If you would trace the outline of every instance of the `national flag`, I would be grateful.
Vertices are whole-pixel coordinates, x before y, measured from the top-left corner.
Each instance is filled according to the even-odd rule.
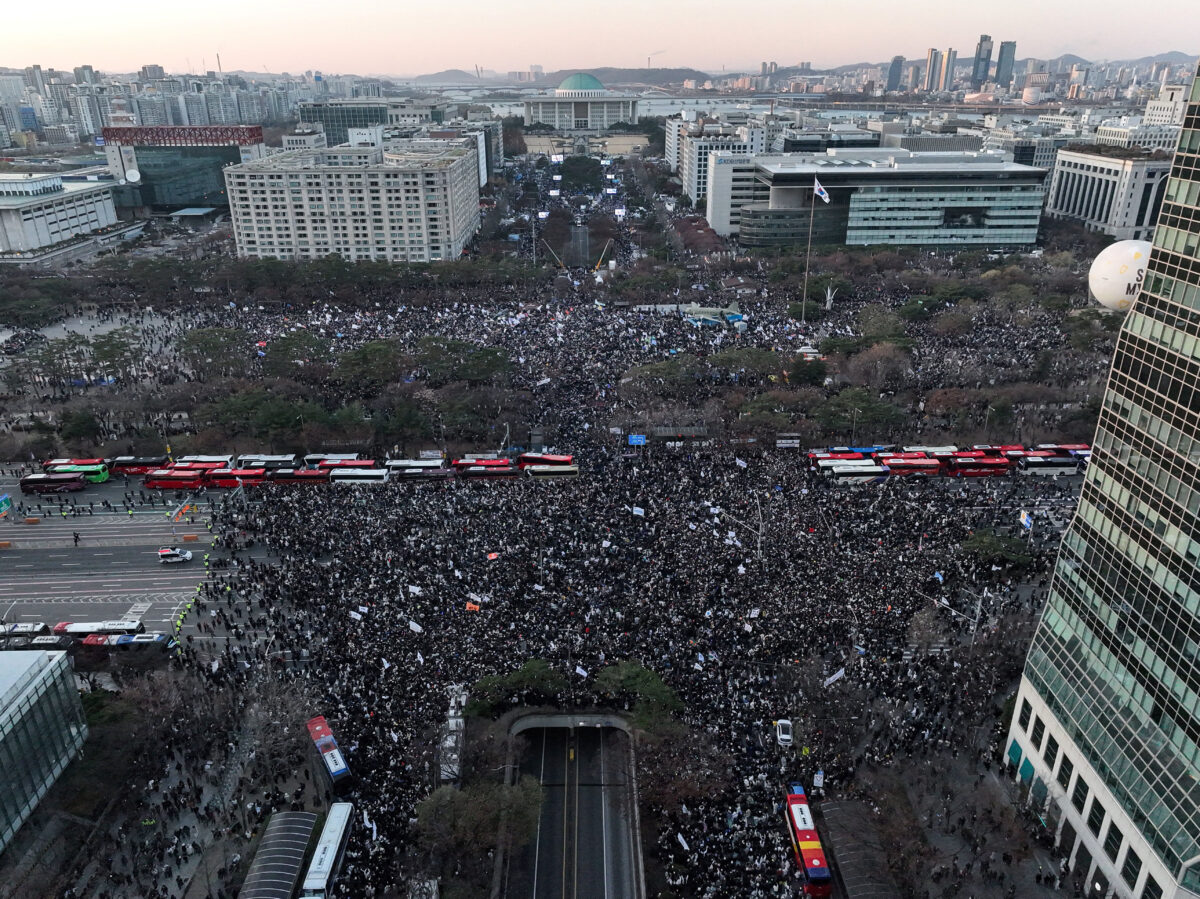
[[[814,183],[813,190],[815,196],[821,198],[826,204],[830,203],[830,196],[820,183],[818,179],[814,175]]]
[[[645,517],[645,512],[644,508],[634,506],[632,509],[632,513],[634,516]]]
[[[740,458],[735,457],[735,461],[738,467],[744,469],[748,467],[748,463]]]
[[[415,622],[410,620],[409,623],[409,628],[415,633],[419,634],[423,632],[422,626]]]
[[[382,662],[383,670],[387,670],[392,665],[385,658],[381,658]]]
[[[424,663],[424,659],[422,654],[418,650],[417,655],[417,659],[419,663],[423,665]]]
[[[576,673],[585,678],[588,676],[588,671],[581,667],[577,665],[576,669]]]
[[[1025,529],[1032,529],[1033,525],[1033,520],[1031,514],[1027,511],[1021,511],[1019,518],[1020,522]]]
[[[349,614],[352,619],[360,621],[362,620],[362,615],[355,611],[351,610]]]

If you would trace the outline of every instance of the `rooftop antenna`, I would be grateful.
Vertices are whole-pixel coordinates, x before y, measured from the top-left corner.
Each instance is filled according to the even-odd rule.
[[[216,57],[218,65],[218,70],[219,74],[223,74],[223,70],[221,64],[220,56],[217,52]]]

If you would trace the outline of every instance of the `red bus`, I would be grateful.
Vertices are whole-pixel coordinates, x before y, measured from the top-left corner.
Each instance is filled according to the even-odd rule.
[[[143,475],[153,470],[163,468],[169,464],[168,456],[163,456],[146,457],[120,456],[113,459],[110,465],[110,469],[114,474],[133,475]]]
[[[23,494],[33,494],[75,492],[85,490],[89,484],[84,475],[77,472],[68,472],[64,473],[37,473],[25,476],[19,482],[20,489]]]
[[[322,768],[336,792],[344,782],[351,780],[351,775],[348,765],[324,716],[317,716],[307,721],[307,728],[315,748],[322,760]]]
[[[562,455],[538,453],[522,453],[516,460],[517,467],[523,470],[529,466],[535,465],[544,466],[572,466],[574,462],[572,455]]]
[[[270,471],[267,477],[268,483],[291,484],[327,484],[330,480],[330,470],[326,469],[281,469]]]
[[[143,485],[146,489],[189,490],[199,489],[204,483],[204,470],[196,470],[158,469],[147,473],[143,481]]]
[[[451,463],[453,468],[461,471],[472,467],[481,468],[506,468],[511,467],[512,463],[509,459],[486,458],[477,459],[470,457],[465,457],[455,460]]]
[[[801,783],[791,782],[788,786],[786,805],[787,822],[796,860],[803,874],[805,895],[812,897],[828,897],[832,895],[832,875],[819,838],[804,789]]]
[[[172,463],[167,466],[167,470],[187,472],[195,472],[202,473],[228,467],[227,463],[213,462],[194,461],[192,462],[178,462]]]
[[[109,460],[102,458],[78,459],[57,458],[42,462],[43,470],[49,470],[55,467],[64,466],[101,466],[108,467]]]
[[[1012,463],[1009,459],[994,457],[984,457],[980,458],[952,458],[946,466],[946,475],[952,477],[974,477],[1005,476],[1010,473]]]
[[[241,486],[257,486],[265,482],[267,471],[262,468],[240,469],[223,469],[208,470],[205,474],[205,485],[209,487],[222,488],[235,488]]]
[[[869,458],[865,454],[858,452],[843,452],[839,453],[829,452],[810,452],[807,457],[810,468],[816,469],[821,461],[829,460],[836,461],[857,461]]]
[[[929,458],[925,452],[880,452],[874,454],[874,458],[882,464],[887,464],[889,460],[924,460]]]
[[[938,477],[942,475],[944,469],[938,460],[925,458],[913,459],[903,458],[905,459],[881,459],[879,463],[887,468],[890,476]]]
[[[327,470],[337,468],[345,468],[362,469],[377,468],[375,460],[357,459],[330,459],[324,459],[319,461],[318,468]]]

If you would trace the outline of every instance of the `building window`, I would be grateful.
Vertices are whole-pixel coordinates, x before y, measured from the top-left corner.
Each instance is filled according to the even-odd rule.
[[[1032,711],[1031,706],[1027,699],[1023,698],[1018,719],[1019,726],[1023,731],[1027,730]]]
[[[1051,735],[1047,739],[1044,758],[1050,772],[1054,771],[1060,749],[1059,745],[1056,739]]]
[[[1135,886],[1142,867],[1142,861],[1138,855],[1130,848],[1127,852],[1121,871],[1121,877],[1131,888]]]
[[[1089,792],[1089,788],[1082,777],[1077,780],[1072,796],[1072,802],[1078,812],[1082,813],[1086,804]]]
[[[1123,841],[1123,834],[1115,824],[1115,822],[1110,822],[1104,841],[1104,850],[1114,862],[1116,861]]]
[[[1098,798],[1093,800],[1087,819],[1088,827],[1096,837],[1099,837],[1101,828],[1106,814],[1105,810]]]
[[[1038,716],[1034,716],[1034,722],[1031,737],[1033,746],[1036,751],[1040,751],[1043,738],[1045,734],[1045,726],[1043,721]]]
[[[1155,881],[1153,877],[1148,877],[1144,888],[1141,895],[1141,899],[1162,899],[1163,893],[1162,887]],[[1197,83],[1200,84],[1200,79],[1197,79]]]
[[[1061,766],[1058,772],[1057,779],[1060,785],[1066,790],[1069,786],[1071,777],[1073,773],[1073,764],[1068,756],[1064,755]]]

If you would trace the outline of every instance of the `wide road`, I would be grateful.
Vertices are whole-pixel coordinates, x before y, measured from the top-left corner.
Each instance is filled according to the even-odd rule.
[[[633,801],[629,775],[630,759],[628,737],[621,731],[613,728],[583,727],[572,730],[556,728],[527,731],[523,736],[528,742],[520,773],[536,777],[543,786],[543,806],[537,832],[529,847],[513,863],[516,869],[509,880],[507,896],[546,899],[634,899],[642,895],[636,864],[631,810]]]
[[[171,631],[174,618],[205,577],[203,558],[210,542],[205,516],[197,515],[194,522],[172,523],[162,505],[135,507],[132,516],[121,506],[125,488],[120,482],[94,486],[73,497],[82,515],[61,514],[58,498],[22,497],[13,479],[0,477],[0,491],[24,502],[35,524],[27,524],[14,508],[10,518],[0,520],[0,553],[0,615],[6,623],[110,620],[125,617],[141,619],[149,631]],[[196,556],[192,563],[164,565],[157,560],[158,547],[176,544],[192,550]],[[117,511],[104,510],[101,499],[116,505]],[[196,542],[182,543],[184,534],[196,534]]]

